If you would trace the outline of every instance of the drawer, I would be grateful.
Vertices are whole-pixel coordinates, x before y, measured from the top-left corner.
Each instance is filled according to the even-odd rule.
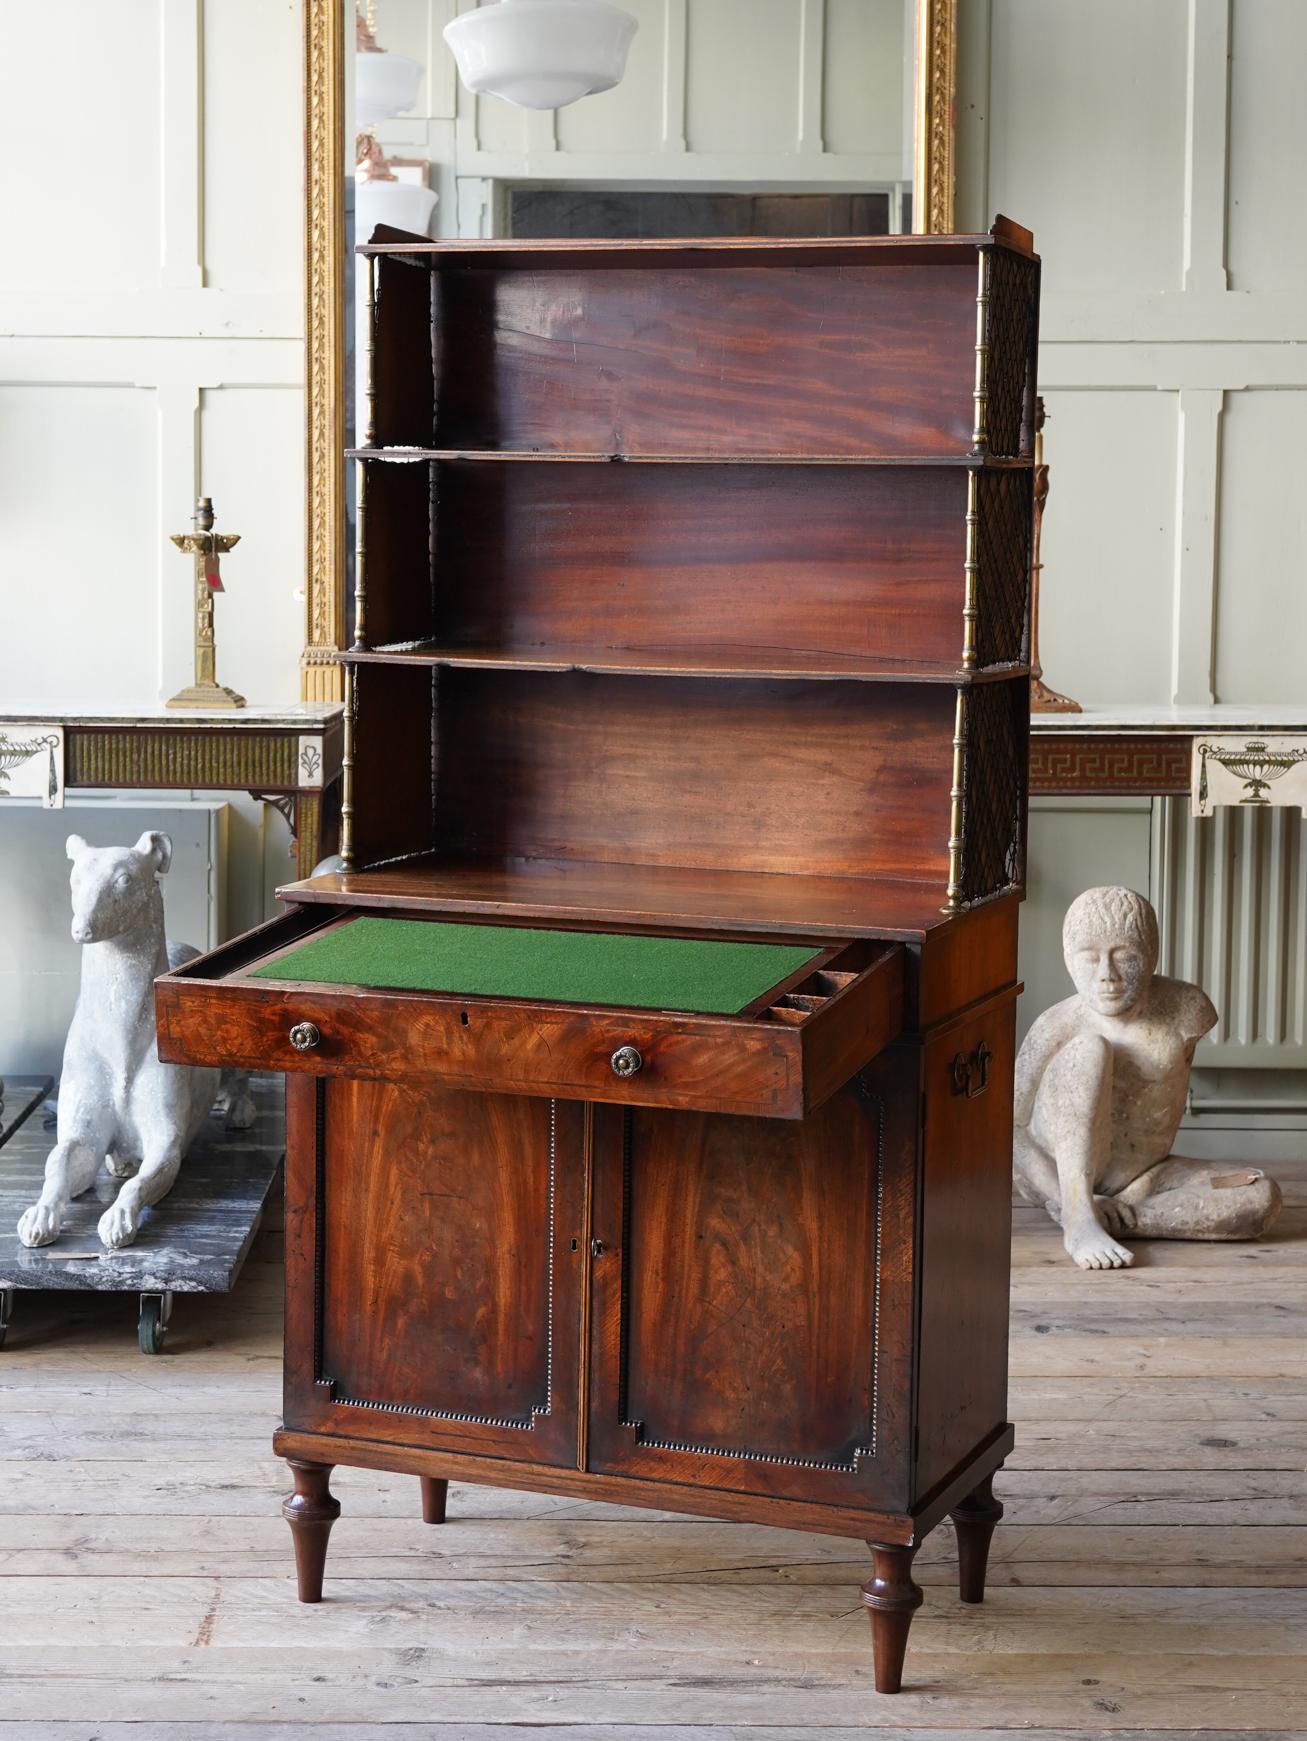
[[[356,921],[356,913],[304,906],[157,980],[158,1053],[165,1061],[395,1080],[432,1080],[456,1088],[799,1119],[828,1098],[897,1035],[902,1019],[904,948],[896,943],[809,940],[814,956],[734,1015],[701,1015],[670,1010],[275,979],[259,976],[304,942]]]

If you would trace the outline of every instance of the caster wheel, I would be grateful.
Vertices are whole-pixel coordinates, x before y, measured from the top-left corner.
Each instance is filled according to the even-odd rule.
[[[170,1295],[141,1295],[141,1306],[138,1324],[138,1340],[140,1351],[147,1355],[157,1355],[161,1352],[168,1325]]]

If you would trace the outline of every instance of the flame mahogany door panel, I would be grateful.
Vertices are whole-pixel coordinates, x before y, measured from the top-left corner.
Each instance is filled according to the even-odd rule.
[[[574,1467],[577,1458],[583,1113],[579,1104],[534,1097],[457,1092],[421,1084],[291,1076],[287,1082],[287,1426]]]
[[[802,1123],[646,1108],[596,1108],[593,1311],[588,1468],[656,1480],[888,1510],[908,1505],[918,1052],[897,1045]]]

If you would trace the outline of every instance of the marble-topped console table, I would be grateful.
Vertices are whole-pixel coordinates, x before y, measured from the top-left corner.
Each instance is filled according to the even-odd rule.
[[[290,827],[299,879],[336,848],[343,741],[343,708],[338,704],[296,704],[280,707],[250,707],[227,711],[172,710],[157,702],[130,709],[51,711],[48,705],[27,708],[8,702],[0,718],[0,735],[12,726],[44,728],[61,739],[60,803],[63,788],[156,790],[241,790],[276,807]]]
[[[1031,721],[1030,795],[1095,795],[1186,796],[1190,793],[1194,740],[1211,733],[1307,733],[1307,707],[1222,705],[1179,708],[1120,704],[1087,709],[1079,714],[1034,714]]]

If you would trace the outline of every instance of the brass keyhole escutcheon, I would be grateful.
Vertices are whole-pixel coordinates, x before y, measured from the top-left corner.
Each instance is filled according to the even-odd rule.
[[[625,1079],[632,1077],[642,1068],[643,1058],[638,1049],[629,1043],[618,1048],[612,1055],[610,1061],[614,1074],[620,1078]]]
[[[318,1027],[313,1022],[303,1021],[295,1024],[290,1030],[289,1039],[292,1046],[299,1052],[309,1052],[319,1045],[321,1037]]]

